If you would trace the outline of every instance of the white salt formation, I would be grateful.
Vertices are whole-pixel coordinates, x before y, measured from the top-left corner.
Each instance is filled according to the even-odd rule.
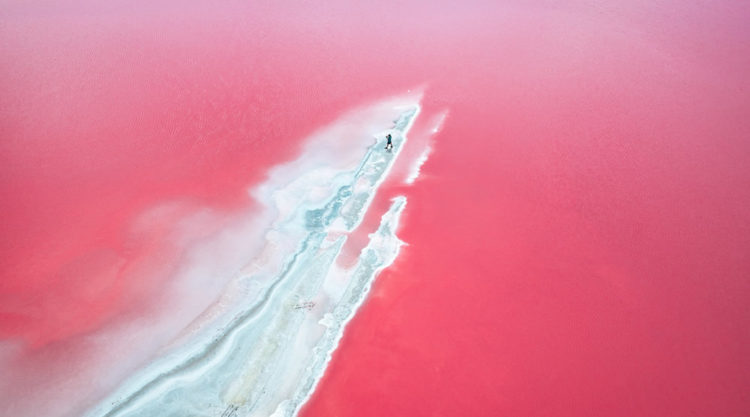
[[[312,392],[339,341],[344,327],[364,299],[376,275],[395,260],[402,242],[394,235],[406,201],[405,197],[395,198],[353,266],[349,268],[339,267],[337,261],[347,237],[360,226],[376,192],[388,174],[406,140],[406,134],[420,109],[412,97],[408,100],[390,101],[347,115],[343,121],[311,137],[298,159],[273,169],[267,181],[253,191],[253,196],[267,207],[250,222],[262,239],[248,235],[247,248],[258,248],[229,282],[219,300],[158,360],[134,375],[87,415],[94,417],[135,416],[290,416],[296,413]],[[188,278],[209,269],[203,267],[229,242],[238,246],[237,231],[228,231],[224,236],[215,237],[215,246],[206,244],[202,255],[193,257],[183,274],[194,290],[196,280]],[[355,128],[377,138],[368,140],[347,137]],[[385,133],[393,134],[393,152],[384,150]],[[268,223],[257,230],[260,219]]]

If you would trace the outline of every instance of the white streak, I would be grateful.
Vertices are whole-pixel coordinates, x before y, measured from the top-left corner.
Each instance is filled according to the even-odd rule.
[[[421,168],[428,158],[432,150],[431,146],[427,146],[417,159],[413,162],[409,175],[404,182],[407,184],[413,184],[420,174]]]
[[[271,169],[267,180],[250,193],[266,207],[260,212],[238,217],[212,236],[204,237],[192,245],[169,293],[174,296],[169,305],[177,315],[191,318],[192,322],[159,358],[130,378],[87,415],[94,416],[165,416],[202,415],[245,416],[292,415],[312,392],[341,336],[344,327],[364,299],[376,274],[394,261],[402,242],[394,235],[406,200],[398,196],[383,217],[379,229],[370,236],[370,242],[352,268],[340,268],[336,262],[348,235],[359,226],[378,188],[383,183],[406,141],[406,134],[419,110],[414,96],[386,101],[348,114],[331,126],[314,134],[306,143],[298,159]],[[220,223],[216,213],[200,210],[185,219],[203,223]],[[202,292],[215,301],[195,314],[195,307],[183,300],[199,298]],[[187,220],[178,235],[195,240],[202,229]],[[394,150],[386,153],[382,135],[384,127],[393,135]],[[171,209],[156,210],[153,219],[169,214]],[[140,226],[148,228],[148,217]]]

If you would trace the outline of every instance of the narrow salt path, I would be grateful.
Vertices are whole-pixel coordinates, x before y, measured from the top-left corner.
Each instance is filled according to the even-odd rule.
[[[406,140],[406,135],[419,111],[418,100],[411,97],[382,102],[344,117],[345,122],[339,122],[313,136],[299,158],[272,170],[267,181],[253,190],[252,195],[268,209],[255,217],[254,228],[264,219],[270,219],[262,234],[265,244],[232,279],[221,298],[187,336],[149,366],[126,381],[119,389],[90,412],[88,416],[170,416],[203,415],[210,416],[293,415],[311,394],[340,338],[344,328],[364,299],[376,274],[395,260],[401,243],[395,235],[400,215],[406,204],[405,196],[395,198],[353,267],[343,268],[336,263],[348,235],[358,229],[378,189],[388,175]],[[357,126],[376,137],[363,144],[345,136]],[[394,150],[384,150],[385,133],[393,134]]]

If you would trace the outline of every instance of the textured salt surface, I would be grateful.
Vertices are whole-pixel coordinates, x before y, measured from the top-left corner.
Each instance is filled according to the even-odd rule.
[[[340,124],[313,137],[297,160],[272,170],[267,181],[252,192],[256,199],[268,205],[267,213],[258,218],[274,218],[264,234],[265,246],[250,263],[232,281],[210,317],[212,325],[203,324],[186,341],[132,377],[115,392],[91,411],[88,416],[209,416],[293,415],[312,392],[341,336],[344,327],[363,300],[378,272],[392,263],[402,242],[395,235],[399,217],[406,204],[404,196],[395,198],[354,265],[349,268],[340,267],[336,262],[348,235],[360,225],[378,188],[386,177],[405,142],[406,134],[419,110],[413,99],[383,102],[366,111],[348,116],[370,132],[389,112],[396,117],[389,129],[376,134],[377,139],[368,146],[343,146],[336,142],[347,129]],[[394,150],[387,153],[383,148],[385,132],[393,134]]]

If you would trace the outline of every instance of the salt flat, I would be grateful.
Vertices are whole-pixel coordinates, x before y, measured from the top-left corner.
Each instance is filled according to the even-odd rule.
[[[388,100],[345,114],[340,120],[312,135],[297,159],[272,169],[267,180],[251,191],[252,197],[264,205],[264,209],[241,223],[245,226],[228,230],[201,245],[176,280],[175,293],[180,293],[180,282],[205,282],[191,277],[212,270],[205,265],[222,261],[222,248],[235,251],[237,246],[259,247],[236,272],[217,302],[200,317],[158,358],[123,384],[119,389],[90,412],[90,416],[293,415],[311,394],[341,336],[345,326],[364,299],[376,274],[395,260],[402,242],[394,234],[407,199],[401,196],[395,198],[353,266],[343,267],[336,263],[349,234],[358,230],[379,186],[383,183],[407,139],[407,133],[419,111],[418,102],[412,97]],[[393,135],[394,149],[386,152],[383,145],[386,132]]]

